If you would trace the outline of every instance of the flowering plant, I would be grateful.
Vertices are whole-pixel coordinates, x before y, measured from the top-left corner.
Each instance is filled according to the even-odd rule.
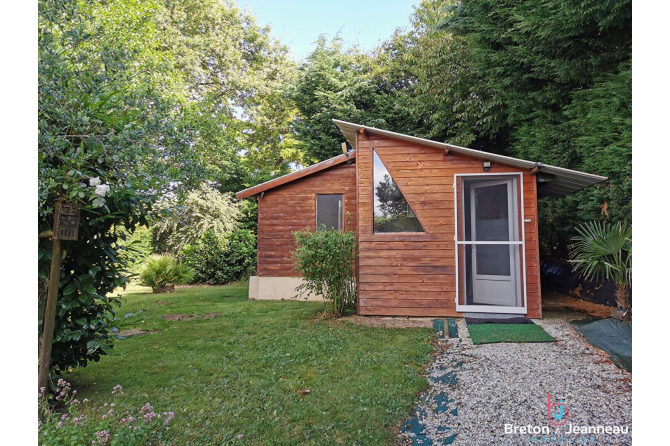
[[[155,412],[153,407],[148,403],[138,410],[111,402],[99,407],[92,406],[87,399],[80,400],[76,397],[77,391],[71,389],[70,383],[59,378],[53,395],[46,394],[44,387],[39,394],[39,445],[87,444],[98,445],[141,445],[158,438],[174,416],[174,412]],[[118,384],[111,392],[116,400],[124,395],[123,388]],[[53,408],[58,406],[59,410]]]

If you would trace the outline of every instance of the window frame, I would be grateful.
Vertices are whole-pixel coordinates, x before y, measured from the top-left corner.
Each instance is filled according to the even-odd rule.
[[[316,193],[315,196],[315,230],[321,230],[318,223],[319,221],[318,217],[319,213],[319,196],[339,196],[342,204],[341,207],[341,214],[339,217],[338,227],[337,230],[344,233],[344,228],[345,224],[344,220],[345,212],[345,193]]]
[[[393,177],[391,173],[378,152],[376,147],[371,147],[371,167],[372,171],[371,180],[371,186],[370,186],[372,201],[372,211],[370,217],[372,231],[372,235],[377,236],[382,236],[386,234],[391,235],[402,235],[421,236],[429,234],[424,224],[414,210],[405,193]],[[376,232],[375,227],[375,180],[374,159],[375,155],[378,157],[393,182],[400,191],[407,204],[409,209],[417,220],[423,231]]]
[[[455,230],[454,234],[455,254],[455,280],[456,284],[455,303],[457,312],[507,313],[508,314],[528,314],[528,299],[526,251],[525,216],[524,172],[501,172],[499,173],[466,173],[454,174],[453,190],[454,196],[454,223]],[[521,298],[522,306],[508,306],[465,304],[458,303],[461,291],[460,287],[459,246],[464,245],[475,245],[477,244],[506,244],[519,246],[521,251],[520,255],[519,272],[522,289]],[[519,222],[520,240],[487,242],[483,241],[468,241],[459,239],[460,220],[461,216],[458,210],[460,200],[466,199],[459,192],[458,182],[459,178],[491,180],[512,178],[516,184],[516,196],[518,201],[516,205],[517,217]]]

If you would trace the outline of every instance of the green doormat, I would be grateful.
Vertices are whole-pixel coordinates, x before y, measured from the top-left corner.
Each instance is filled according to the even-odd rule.
[[[468,325],[467,327],[471,338],[474,344],[499,343],[509,342],[514,343],[549,342],[554,341],[554,338],[548,334],[539,326],[535,324],[504,324],[488,323],[486,324]]]

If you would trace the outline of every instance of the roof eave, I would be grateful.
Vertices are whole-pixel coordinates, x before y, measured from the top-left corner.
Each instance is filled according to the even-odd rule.
[[[307,167],[303,169],[293,172],[243,190],[236,193],[236,197],[240,200],[246,198],[259,194],[268,190],[297,180],[321,171],[338,165],[356,158],[356,151],[351,151],[346,153],[329,159]]]
[[[360,130],[364,130],[369,134],[377,134],[381,136],[398,139],[418,144],[430,146],[442,149],[448,149],[464,155],[511,166],[528,169],[532,169],[539,166],[541,171],[555,175],[564,182],[571,182],[571,187],[562,186],[562,191],[554,190],[547,185],[547,195],[558,196],[565,196],[587,187],[607,180],[607,177],[569,169],[511,157],[459,146],[407,135],[349,122],[332,119],[352,147],[356,148],[356,135]]]

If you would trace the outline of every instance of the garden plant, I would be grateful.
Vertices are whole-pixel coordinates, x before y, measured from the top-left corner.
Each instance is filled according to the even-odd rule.
[[[632,277],[632,226],[625,223],[610,224],[601,222],[589,222],[581,225],[577,229],[578,235],[572,239],[575,243],[570,247],[571,261],[574,270],[587,279],[603,280],[612,280],[616,287],[615,296],[619,310],[623,311],[626,317],[630,317],[630,288]]]
[[[323,296],[326,304],[326,314],[335,317],[341,317],[344,311],[354,309],[356,302],[356,289],[355,262],[357,253],[355,233],[351,231],[343,232],[335,230],[328,230],[310,231],[306,230],[294,232],[296,247],[292,254],[295,261],[295,269],[302,274],[304,281],[296,290],[300,293],[310,293]]]

